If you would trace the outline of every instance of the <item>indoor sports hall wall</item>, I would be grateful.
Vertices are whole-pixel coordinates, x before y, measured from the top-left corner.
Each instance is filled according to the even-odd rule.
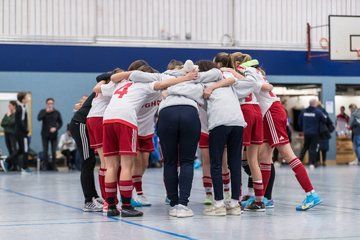
[[[71,43],[95,44],[138,45],[144,46],[153,44],[194,46],[226,46],[233,45],[253,49],[281,49],[306,50],[306,23],[313,25],[326,25],[328,21],[328,15],[360,15],[360,1],[356,0],[223,0],[110,0],[64,0],[60,1],[48,0],[0,0],[0,7],[0,37],[0,41]],[[312,45],[314,49],[320,49],[319,42],[320,38],[328,36],[328,27],[323,27],[312,32]]]
[[[132,60],[143,58],[160,71],[165,70],[167,64],[170,59],[175,58],[183,61],[189,58],[195,61],[201,59],[211,59],[218,51],[232,52],[241,50],[259,59],[262,65],[267,72],[269,80],[273,83],[311,84],[322,84],[322,102],[334,101],[336,84],[358,84],[360,80],[360,61],[345,62],[331,61],[325,58],[313,59],[311,63],[306,63],[306,52],[298,51],[272,51],[258,50],[194,48],[190,49],[180,48],[145,48],[123,47],[99,47],[77,46],[0,44],[0,92],[9,92],[28,91],[32,92],[33,103],[32,107],[33,113],[33,133],[31,146],[37,151],[41,150],[40,128],[41,124],[36,119],[38,111],[44,107],[44,102],[47,97],[55,97],[57,107],[63,115],[64,123],[68,122],[72,116],[73,105],[82,95],[89,94],[95,82],[95,77],[98,73],[110,70],[118,66],[126,68]],[[335,159],[335,139],[333,137],[329,154],[329,159]],[[5,150],[4,139],[0,136],[0,148]],[[334,121],[335,115],[331,113],[331,117]]]

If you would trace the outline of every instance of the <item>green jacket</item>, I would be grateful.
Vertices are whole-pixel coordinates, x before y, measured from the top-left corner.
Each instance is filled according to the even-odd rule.
[[[6,133],[10,133],[14,134],[15,132],[15,114],[11,114],[10,116],[7,116],[6,113],[1,122],[1,126],[4,128],[4,132]]]

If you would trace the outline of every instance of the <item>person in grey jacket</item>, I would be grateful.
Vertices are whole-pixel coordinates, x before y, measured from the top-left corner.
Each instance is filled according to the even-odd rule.
[[[351,104],[350,103],[349,108],[351,112],[351,115],[349,123],[350,126],[352,131],[353,137],[352,137],[354,149],[358,160],[358,164],[360,165],[360,110],[355,104]]]

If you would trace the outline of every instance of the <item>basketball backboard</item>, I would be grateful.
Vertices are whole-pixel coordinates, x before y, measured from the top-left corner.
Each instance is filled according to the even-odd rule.
[[[329,43],[330,59],[333,60],[360,60],[360,16],[331,15],[329,15],[329,33],[330,45]]]

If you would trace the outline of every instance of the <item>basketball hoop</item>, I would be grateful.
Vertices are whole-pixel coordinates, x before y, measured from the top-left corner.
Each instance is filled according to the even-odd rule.
[[[321,48],[324,49],[328,49],[329,45],[329,42],[327,38],[324,37],[320,39],[319,42]]]

